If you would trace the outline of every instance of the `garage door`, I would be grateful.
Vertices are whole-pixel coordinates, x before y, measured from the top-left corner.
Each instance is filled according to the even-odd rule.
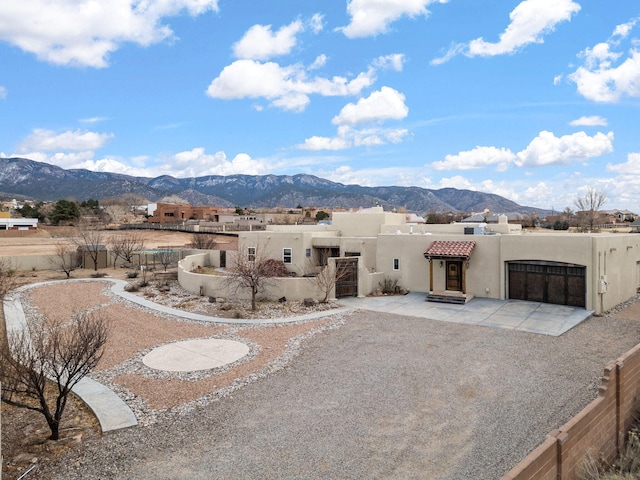
[[[508,262],[508,298],[580,307],[586,307],[586,267],[577,265],[552,262]]]

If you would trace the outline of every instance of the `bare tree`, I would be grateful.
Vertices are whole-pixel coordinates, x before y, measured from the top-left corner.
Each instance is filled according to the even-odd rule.
[[[311,277],[316,289],[324,297],[319,301],[326,304],[332,291],[334,291],[336,284],[343,279],[350,275],[350,270],[345,263],[331,262],[325,266],[313,277]]]
[[[95,312],[88,314],[76,315],[70,325],[53,325],[49,320],[42,323],[35,321],[28,322],[28,328],[9,334],[7,348],[0,349],[0,366],[1,394],[2,401],[13,406],[39,412],[44,416],[51,431],[50,439],[58,441],[60,424],[63,416],[69,394],[74,386],[96,366],[103,354],[108,335],[108,323],[104,317]]]
[[[154,252],[154,256],[163,267],[165,272],[166,272],[169,266],[174,263],[178,261],[178,251],[171,249],[159,249]]]
[[[126,205],[114,204],[111,204],[103,206],[103,210],[104,214],[108,217],[108,221],[112,223],[118,223],[126,216],[128,212],[128,208]]]
[[[588,225],[590,231],[593,231],[594,225],[599,216],[599,211],[606,202],[607,198],[605,194],[593,188],[588,187],[583,197],[577,197],[574,203],[578,211],[578,215],[582,220],[583,226]]]
[[[264,256],[263,248],[258,246],[254,247],[246,247],[245,252],[239,252],[235,259],[235,264],[230,273],[230,281],[236,288],[249,289],[251,293],[251,307],[254,312],[256,309],[256,298],[258,294],[264,292],[268,286],[273,283],[280,270],[278,262],[273,259]]]
[[[15,271],[11,266],[11,261],[7,258],[0,258],[0,302],[7,293],[11,290],[16,287],[17,281]]]
[[[49,257],[49,263],[54,269],[63,271],[66,275],[67,279],[71,277],[71,272],[74,271],[77,265],[77,251],[74,245],[60,241],[55,244],[55,254]]]
[[[118,258],[123,258],[126,263],[132,264],[134,252],[144,249],[144,238],[142,234],[136,231],[125,231],[125,232],[111,236],[108,242],[110,250],[114,257],[114,269]]]
[[[193,233],[191,236],[191,247],[198,249],[208,250],[212,250],[215,246],[217,244],[215,235],[204,233]]]
[[[95,271],[97,272],[98,268],[99,256],[100,251],[103,251],[105,247],[104,244],[104,231],[84,225],[79,228],[77,236],[74,240],[74,242],[84,253],[88,255],[92,262]]]
[[[146,206],[150,201],[145,197],[143,195],[129,192],[122,195],[122,199],[128,207],[129,211],[136,217],[138,212],[139,207]]]

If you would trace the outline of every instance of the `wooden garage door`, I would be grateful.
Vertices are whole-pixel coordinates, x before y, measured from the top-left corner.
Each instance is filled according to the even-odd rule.
[[[508,267],[508,298],[580,307],[586,307],[586,267],[577,265],[547,262],[509,262]]]

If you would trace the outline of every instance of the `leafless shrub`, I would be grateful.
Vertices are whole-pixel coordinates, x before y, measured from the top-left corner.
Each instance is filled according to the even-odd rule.
[[[77,254],[75,246],[64,242],[58,242],[55,246],[55,254],[49,257],[49,263],[54,270],[60,270],[65,273],[67,278],[71,278],[71,272],[75,270],[77,265]]]
[[[108,321],[98,313],[77,315],[68,325],[56,325],[47,319],[43,322],[30,321],[27,329],[11,333],[7,338],[8,345],[0,350],[0,376],[2,391],[1,397],[3,402],[13,406],[39,412],[44,416],[51,431],[50,439],[58,441],[60,423],[64,413],[68,396],[74,386],[96,366],[103,354],[108,335]]]
[[[212,250],[215,246],[217,244],[215,235],[204,233],[193,233],[191,236],[191,247],[197,249],[208,250]]]
[[[241,288],[249,289],[251,293],[251,310],[256,311],[256,298],[258,294],[265,291],[269,285],[273,284],[275,277],[277,277],[279,270],[279,264],[272,259],[265,257],[261,246],[249,247],[243,252],[238,254],[235,259],[235,264],[233,268],[230,272],[230,278],[231,284],[237,288]]]

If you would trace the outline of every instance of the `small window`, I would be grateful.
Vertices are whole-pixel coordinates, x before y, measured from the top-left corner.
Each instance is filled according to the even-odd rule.
[[[399,260],[398,258],[394,258],[393,261],[393,270],[398,270],[400,269],[399,264]]]
[[[248,247],[247,250],[247,257],[248,261],[254,262],[256,258],[256,247]]]
[[[307,248],[306,251],[306,256],[307,258],[311,257],[311,248]]]
[[[283,262],[286,264],[291,264],[292,262],[292,248],[283,248]]]

